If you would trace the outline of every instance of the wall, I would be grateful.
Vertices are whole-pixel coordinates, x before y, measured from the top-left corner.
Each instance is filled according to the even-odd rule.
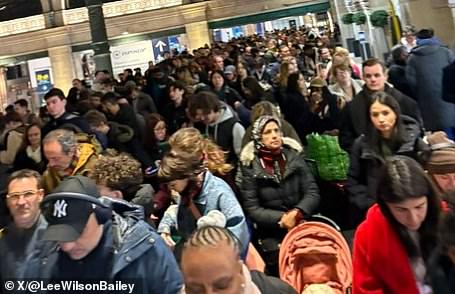
[[[446,0],[406,0],[401,2],[403,8],[410,24],[414,24],[417,28],[428,27],[432,27],[435,31],[436,35],[441,39],[443,43],[452,47],[455,42],[454,18],[448,5],[448,1]]]

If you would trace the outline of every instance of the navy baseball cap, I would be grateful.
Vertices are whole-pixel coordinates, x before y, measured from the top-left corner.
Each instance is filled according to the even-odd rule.
[[[87,197],[99,198],[100,195],[94,181],[84,176],[72,176],[63,180],[58,187],[45,197],[42,206],[42,212],[49,225],[43,234],[42,239],[51,241],[70,242],[77,240],[82,233],[90,216],[94,211],[96,204],[95,204],[82,198]],[[45,201],[49,196],[52,200]],[[77,199],[80,195],[82,199]]]

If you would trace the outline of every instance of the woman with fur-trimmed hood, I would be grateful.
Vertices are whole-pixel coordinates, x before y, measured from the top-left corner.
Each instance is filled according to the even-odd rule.
[[[243,149],[240,156],[241,170],[241,179],[240,184],[243,201],[243,207],[246,213],[255,224],[259,247],[264,252],[272,253],[276,256],[263,256],[269,266],[278,261],[278,245],[288,231],[305,218],[310,216],[317,209],[320,200],[319,191],[312,174],[305,163],[301,145],[293,139],[282,136],[281,123],[279,119],[271,116],[262,116],[255,121],[252,134],[252,140]]]

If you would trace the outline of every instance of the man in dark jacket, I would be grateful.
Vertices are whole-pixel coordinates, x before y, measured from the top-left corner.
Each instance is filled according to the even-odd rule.
[[[393,62],[389,68],[388,73],[388,81],[398,90],[409,97],[414,98],[412,91],[408,82],[406,78],[406,69],[408,54],[406,47],[402,45],[396,45],[391,51]]]
[[[455,105],[448,103],[443,100],[442,86],[443,76],[443,69],[455,60],[455,55],[451,50],[443,46],[437,38],[433,36],[433,31],[430,29],[422,29],[417,34],[417,47],[413,48],[410,54],[406,71],[406,77],[410,85],[422,113],[425,129],[432,131],[445,130],[453,140],[453,132],[452,128],[455,128]]]
[[[59,88],[54,88],[45,94],[44,99],[46,102],[48,112],[50,117],[50,121],[42,128],[42,138],[44,138],[48,133],[65,125],[71,125],[73,130],[75,126],[82,132],[86,133],[90,133],[90,128],[88,124],[85,119],[79,116],[72,113],[66,112],[65,106],[67,102],[64,93]]]
[[[131,103],[135,112],[142,115],[147,118],[149,114],[153,113],[157,113],[157,109],[153,98],[149,95],[143,92],[139,89],[134,81],[129,81],[125,84],[131,99]]]
[[[12,174],[9,179],[8,188],[8,193],[6,196],[6,203],[13,220],[6,228],[1,231],[0,242],[0,258],[1,262],[0,271],[0,279],[3,280],[12,278],[15,279],[23,277],[23,273],[27,265],[27,259],[32,253],[35,248],[40,248],[41,244],[40,237],[48,225],[41,213],[39,206],[44,196],[44,192],[41,188],[41,177],[38,172],[30,170],[21,170]]]
[[[163,115],[167,121],[167,125],[169,133],[172,134],[182,127],[186,122],[187,124],[189,120],[186,113],[187,104],[187,100],[185,96],[186,89],[186,85],[181,81],[175,81],[170,84],[169,89],[169,95],[171,102],[167,104],[163,111]]]
[[[130,152],[129,146],[134,137],[134,133],[133,129],[126,125],[121,124],[111,121],[109,122],[106,117],[103,113],[96,110],[91,110],[84,115],[90,126],[92,131],[99,133],[106,136],[107,141],[104,147],[107,148],[112,148],[118,151],[123,152]]]
[[[43,236],[43,240],[56,241],[59,245],[59,250],[52,249],[38,252],[30,258],[25,277],[35,279],[41,278],[57,281],[66,279],[84,281],[119,281],[127,285],[131,293],[171,294],[180,293],[183,283],[181,274],[177,264],[171,252],[153,229],[142,220],[143,214],[139,208],[124,201],[101,198],[94,181],[82,176],[75,176],[67,179],[46,198],[42,205],[42,211],[49,225]]]
[[[153,161],[149,155],[145,152],[144,148],[139,139],[140,129],[138,125],[137,117],[131,105],[127,104],[119,103],[117,97],[115,93],[106,93],[102,99],[102,103],[103,107],[107,110],[109,120],[128,126],[134,131],[134,135],[129,144],[130,153],[142,163],[143,167],[147,168],[153,165]]]
[[[400,106],[402,114],[407,115],[415,119],[422,127],[422,120],[418,106],[415,101],[394,88],[386,84],[387,76],[384,65],[379,59],[373,58],[366,60],[363,64],[363,78],[365,82],[364,89],[355,96],[353,100],[346,105],[341,114],[341,123],[339,140],[342,148],[349,152],[356,138],[365,133],[368,119],[369,119],[368,106],[371,100],[371,95],[376,92],[383,91],[392,96],[396,99]]]
[[[210,92],[202,91],[190,99],[188,106],[188,112],[193,122],[202,122],[206,128],[200,132],[209,137],[224,150],[228,152],[228,163],[236,164],[239,153],[240,154],[242,143],[242,139],[245,133],[245,129],[240,123],[234,111],[226,104],[220,101],[216,95]]]

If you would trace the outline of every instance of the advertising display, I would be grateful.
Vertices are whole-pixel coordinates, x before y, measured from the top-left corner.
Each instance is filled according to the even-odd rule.
[[[51,85],[53,80],[52,75],[51,65],[49,57],[45,57],[43,58],[33,59],[28,61],[28,68],[29,70],[31,87],[34,88],[38,88],[39,80],[38,82],[38,77],[43,79],[43,75],[47,74],[46,81],[42,80],[40,82],[42,88],[49,80],[49,85]]]
[[[145,72],[148,68],[148,62],[154,60],[154,51],[152,47],[152,41],[142,41],[140,42],[130,43],[122,45],[110,47],[112,67],[114,75],[116,75],[123,72],[124,69],[130,68],[132,69],[137,68],[141,68],[142,72]],[[160,44],[164,51],[164,46]]]
[[[52,84],[50,76],[50,70],[48,69],[45,70],[35,71],[35,78],[37,82],[37,86],[36,88],[38,93],[45,93],[47,92],[51,89],[52,85]]]

